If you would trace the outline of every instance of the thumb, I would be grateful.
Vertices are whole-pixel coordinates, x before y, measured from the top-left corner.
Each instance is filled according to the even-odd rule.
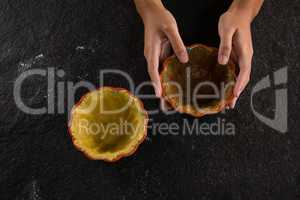
[[[234,32],[232,30],[231,32],[227,32],[220,34],[220,43],[218,55],[218,60],[219,64],[224,65],[226,65],[228,63],[230,56],[232,48],[232,40]]]

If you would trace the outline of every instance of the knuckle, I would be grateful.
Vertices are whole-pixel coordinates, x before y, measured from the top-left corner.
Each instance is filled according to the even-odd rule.
[[[151,69],[154,62],[154,59],[153,58],[149,58],[148,56],[147,61],[149,66]]]
[[[225,24],[220,24],[218,29],[219,31],[219,36],[222,38],[228,37],[228,35],[234,31],[234,28],[231,26],[229,26]]]
[[[177,55],[181,55],[181,54],[185,53],[185,49],[181,47],[178,48],[174,50]]]
[[[249,83],[250,79],[250,72],[246,74],[244,78],[245,82],[245,86],[246,85]]]
[[[144,56],[147,60],[148,55],[148,51],[146,50],[144,50]]]
[[[254,48],[249,47],[246,45],[242,47],[241,50],[243,54],[249,57],[252,57],[254,52],[253,49]]]
[[[144,56],[147,58],[149,54],[150,46],[146,44],[145,43],[144,52]]]
[[[174,32],[172,31],[176,30],[176,23],[174,21],[170,21],[168,22],[163,24],[162,26],[162,30],[167,33]]]
[[[226,45],[222,46],[221,50],[223,54],[229,54],[231,50],[231,47],[229,45]]]
[[[226,36],[228,33],[232,31],[232,27],[224,25],[223,24],[220,28],[220,33],[222,36]]]
[[[241,50],[241,55],[245,58],[247,59],[248,58],[250,54],[249,53],[248,48],[242,47]]]
[[[148,65],[147,70],[149,74],[152,74],[153,72],[154,71],[152,67]]]
[[[172,27],[168,24],[163,24],[162,26],[162,30],[167,33],[171,32],[172,31]]]

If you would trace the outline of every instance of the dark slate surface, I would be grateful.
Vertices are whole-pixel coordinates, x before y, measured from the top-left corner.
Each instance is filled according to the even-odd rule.
[[[60,81],[73,81],[88,80],[95,84],[98,84],[98,74],[100,69],[122,69],[132,76],[137,84],[148,79],[143,52],[143,27],[132,2],[128,0],[117,1],[81,0],[66,1],[56,0],[40,1],[26,0],[1,0],[0,5],[0,139],[0,199],[29,199],[33,200],[48,199],[182,199],[222,200],[259,199],[288,199],[292,200],[300,198],[300,173],[299,98],[299,38],[300,32],[299,1],[273,0],[266,1],[261,13],[253,25],[255,56],[251,83],[241,98],[235,110],[222,114],[201,118],[200,122],[214,123],[218,117],[236,125],[236,134],[232,136],[213,136],[151,135],[133,156],[114,164],[88,160],[74,148],[67,132],[67,114],[44,115],[34,116],[25,114],[16,108],[13,98],[13,85],[16,78],[24,71],[28,69],[53,67],[65,70],[66,74]],[[289,133],[281,134],[260,122],[252,113],[249,99],[252,86],[265,76],[288,65],[289,77],[288,87],[289,117]],[[217,15],[197,20],[190,18],[217,14],[224,10],[223,5],[208,2],[205,6],[196,4],[187,10],[183,5],[176,9],[169,1],[170,9],[175,12],[186,43],[200,42],[210,44],[217,44],[217,34],[210,32],[216,29]],[[34,106],[45,105],[47,100],[47,83],[42,77],[32,76],[24,85],[23,96],[27,104]],[[256,104],[260,110],[272,116],[272,91],[261,94]],[[193,118],[178,114],[169,115],[159,114],[152,116],[154,122],[182,123],[183,119],[187,119],[191,122]],[[126,81],[112,77],[106,80],[106,85],[127,87]],[[159,105],[156,100],[144,102],[148,109]],[[87,91],[82,90],[75,94],[77,99]],[[75,49],[79,46],[84,46],[85,50]],[[204,8],[210,8],[216,12],[209,12]],[[143,92],[153,92],[150,87]]]

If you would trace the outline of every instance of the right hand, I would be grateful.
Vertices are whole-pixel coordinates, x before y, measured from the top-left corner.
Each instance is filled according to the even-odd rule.
[[[152,6],[145,9],[141,15],[144,23],[145,29],[145,39],[144,54],[147,61],[148,68],[148,72],[153,83],[155,91],[156,97],[161,97],[162,91],[160,78],[159,73],[159,62],[167,57],[170,52],[170,48],[172,47],[174,51],[180,62],[185,63],[189,60],[186,48],[180,36],[177,25],[176,21],[172,14],[162,6]]]

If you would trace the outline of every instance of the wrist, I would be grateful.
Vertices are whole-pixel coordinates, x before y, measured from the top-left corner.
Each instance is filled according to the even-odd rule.
[[[142,19],[145,20],[149,14],[149,13],[153,13],[153,11],[165,9],[161,1],[162,0],[134,0],[137,10]]]
[[[229,9],[227,11],[233,13],[242,18],[250,23],[252,22],[257,15],[262,5],[263,1],[264,0],[234,0]]]
[[[228,10],[227,12],[231,13],[235,16],[239,18],[242,18],[243,20],[243,22],[250,23],[253,21],[254,17],[252,13],[249,9],[247,9],[237,6],[231,6]]]

